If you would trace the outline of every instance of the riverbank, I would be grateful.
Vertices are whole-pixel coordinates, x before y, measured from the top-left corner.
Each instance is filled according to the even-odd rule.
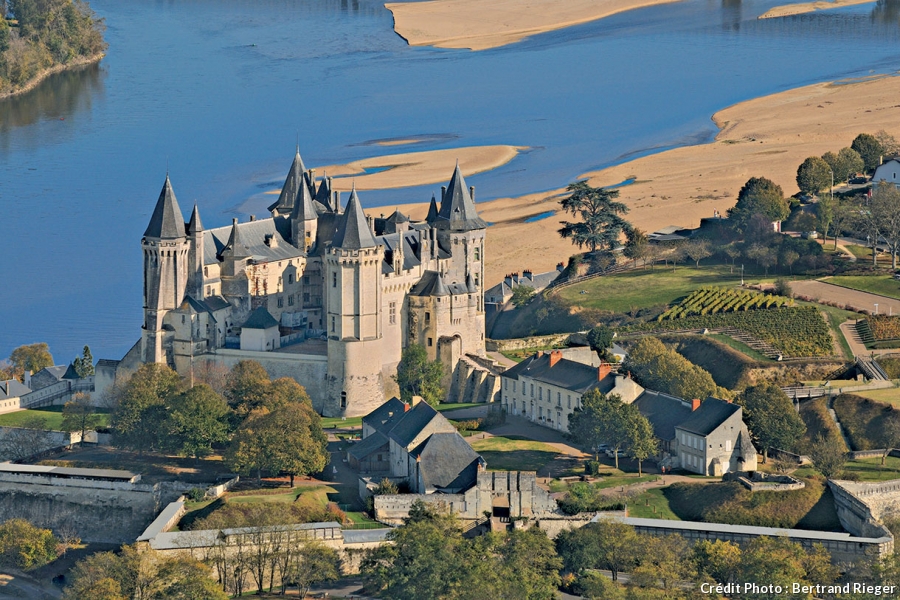
[[[434,0],[422,2],[384,4],[394,17],[394,31],[412,46],[432,46],[444,48],[481,50],[503,46],[517,42],[527,37],[600,19],[625,11],[679,1],[675,0],[493,0],[489,3],[482,0]]]
[[[875,0],[834,0],[830,1],[821,1],[798,3],[776,6],[758,17],[758,19],[776,18],[819,11],[839,8],[869,3],[874,3]]]
[[[724,212],[734,204],[739,189],[751,176],[765,176],[780,185],[788,196],[797,192],[796,169],[805,158],[849,146],[856,134],[884,129],[899,136],[900,108],[900,77],[882,77],[858,81],[815,84],[743,102],[714,113],[712,119],[721,130],[713,142],[669,150],[582,175],[594,186],[609,186],[633,179],[633,183],[620,187],[620,198],[630,209],[627,219],[648,233],[669,225],[696,227],[701,218]],[[526,219],[557,209],[564,188],[515,198],[504,198],[477,204],[480,216],[493,224],[486,239],[487,270],[486,281],[493,285],[509,272],[533,269],[536,273],[549,270],[578,250],[557,234],[563,213],[526,223]],[[408,205],[400,208],[415,218],[425,217],[425,205]]]
[[[0,100],[2,100],[26,93],[34,89],[50,76],[68,70],[75,69],[97,63],[104,58],[105,53],[99,53],[85,57],[78,57],[67,63],[55,65],[40,71],[24,85],[17,87],[5,92],[0,92]]]

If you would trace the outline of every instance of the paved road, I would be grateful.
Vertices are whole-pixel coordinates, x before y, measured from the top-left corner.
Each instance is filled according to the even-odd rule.
[[[854,310],[875,312],[875,304],[878,304],[878,313],[883,314],[891,314],[900,315],[900,300],[894,299],[888,297],[833,285],[822,281],[809,280],[791,282],[791,288],[794,294],[813,298],[817,300],[852,306]]]

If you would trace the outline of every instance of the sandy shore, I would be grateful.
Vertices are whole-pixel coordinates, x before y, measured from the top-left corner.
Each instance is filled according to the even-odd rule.
[[[758,17],[760,19],[775,18],[807,13],[869,3],[873,3],[875,0],[834,0],[832,1],[820,1],[789,4],[774,7]]]
[[[443,48],[482,50],[512,44],[529,36],[596,20],[621,12],[644,7],[674,2],[679,0],[490,0],[434,0],[425,2],[384,4],[393,14],[395,31],[412,46],[430,45]]]
[[[884,77],[845,84],[816,84],[744,102],[718,112],[712,118],[722,130],[712,143],[674,149],[587,174],[593,185],[612,185],[634,177],[636,182],[620,189],[620,198],[631,208],[627,218],[638,227],[650,232],[669,225],[696,227],[701,217],[712,216],[714,210],[724,212],[733,205],[740,187],[752,176],[765,176],[780,184],[788,196],[798,192],[795,180],[797,166],[807,157],[848,146],[857,134],[884,129],[900,137],[900,77]],[[564,216],[559,214],[527,224],[524,219],[557,209],[561,190],[514,198],[505,198],[478,204],[480,215],[493,224],[487,237],[487,282],[494,285],[507,272],[529,268],[540,272],[549,270],[578,250],[569,241],[561,239],[556,232]],[[424,217],[425,206],[403,206],[401,210],[419,218]]]

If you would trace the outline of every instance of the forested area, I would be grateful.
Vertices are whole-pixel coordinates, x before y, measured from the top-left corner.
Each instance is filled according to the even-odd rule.
[[[80,58],[91,57],[103,52],[107,46],[103,38],[104,26],[102,20],[98,19],[87,3],[80,0],[0,0],[0,9],[6,17],[0,20],[0,95],[7,94],[25,86],[43,71],[54,66],[70,64]]]

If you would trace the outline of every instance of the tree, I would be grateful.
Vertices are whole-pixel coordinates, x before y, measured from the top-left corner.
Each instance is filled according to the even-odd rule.
[[[857,213],[849,202],[836,200],[833,209],[833,214],[832,221],[834,240],[834,248],[837,250],[838,238],[843,229],[847,229],[856,217]]]
[[[730,220],[738,231],[743,231],[752,217],[757,214],[763,215],[769,222],[784,221],[790,214],[789,205],[785,198],[781,187],[768,179],[764,178],[753,177],[746,182],[739,192],[736,205],[728,210]]]
[[[0,563],[22,569],[32,569],[48,563],[56,559],[58,554],[57,547],[59,543],[50,530],[36,527],[26,520],[22,519],[9,519],[0,526]]]
[[[274,475],[285,473],[289,475],[293,487],[295,476],[321,472],[328,462],[327,439],[321,428],[320,418],[310,405],[302,403],[288,404],[270,412],[263,408],[252,413],[237,430],[227,450],[225,459],[229,467],[242,474],[256,473],[259,480],[264,472]]]
[[[80,445],[83,445],[86,432],[95,430],[101,424],[101,417],[97,412],[91,401],[90,395],[85,393],[76,393],[71,401],[65,403],[62,413],[62,417],[61,430],[69,432],[79,432],[81,437]]]
[[[631,349],[623,364],[624,370],[629,371],[639,383],[646,388],[657,390],[682,398],[705,398],[709,396],[730,397],[727,391],[717,386],[709,373],[700,367],[690,362],[675,351],[668,348],[657,338],[643,337]]]
[[[830,565],[830,558],[821,545],[815,544],[813,552],[807,553],[800,544],[791,541],[786,537],[771,537],[763,536],[754,539],[743,548],[737,581],[753,582],[764,581],[768,584],[788,589],[795,583],[803,585],[828,585],[834,582],[837,575],[836,569]],[[805,598],[812,598],[812,594],[805,594]]]
[[[516,287],[513,292],[511,300],[512,304],[517,308],[521,308],[530,302],[535,296],[535,291],[532,287],[519,284]]]
[[[703,258],[707,258],[713,254],[708,241],[697,239],[696,240],[692,240],[683,245],[683,251],[686,256],[695,262],[697,268],[699,268],[699,263]]]
[[[733,275],[735,262],[737,257],[741,256],[741,251],[733,242],[724,247],[722,250],[731,261],[731,272]]]
[[[411,344],[403,350],[395,379],[400,389],[400,396],[403,401],[409,403],[413,396],[420,396],[432,406],[436,406],[445,398],[445,391],[442,386],[442,379],[444,375],[444,368],[439,360],[429,361],[426,349],[418,344]]]
[[[777,386],[768,384],[747,387],[738,398],[738,403],[744,410],[744,417],[751,435],[763,451],[763,462],[767,462],[769,448],[791,449],[807,429],[787,395]]]
[[[819,434],[814,441],[809,450],[809,455],[813,462],[814,468],[820,472],[825,478],[832,478],[841,471],[846,460],[846,447],[839,434],[835,433],[831,435]]]
[[[627,257],[637,261],[642,259],[645,267],[647,260],[650,256],[650,244],[646,232],[636,227],[629,226],[625,229],[626,241],[623,253]]]
[[[81,356],[74,359],[73,364],[75,370],[79,377],[82,378],[88,377],[94,375],[95,372],[93,362],[93,358],[89,346],[85,345]]]
[[[647,418],[642,414],[634,404],[623,405],[624,419],[624,425],[628,435],[627,447],[629,456],[638,461],[639,472],[638,477],[642,475],[641,465],[643,460],[656,454],[658,447],[658,441],[654,434],[653,428]]]
[[[800,257],[799,253],[790,249],[786,249],[781,252],[779,259],[780,264],[789,268],[789,272],[792,276],[792,267],[797,261]]]
[[[140,367],[126,383],[113,413],[114,443],[118,446],[143,452],[159,446],[160,438],[163,433],[163,425],[166,420],[166,403],[181,391],[182,383],[180,376],[165,365],[154,363],[148,363]]]
[[[227,440],[228,428],[226,419],[229,409],[225,399],[218,395],[207,384],[199,384],[173,398],[169,404],[165,429],[167,433],[166,443],[170,448],[183,455],[191,455],[198,459],[210,453],[213,445]]]
[[[306,598],[310,588],[314,584],[338,580],[341,574],[341,558],[336,550],[318,542],[312,541],[306,543],[298,550],[296,562],[289,571],[289,579],[297,585],[300,598]]]
[[[834,176],[834,182],[839,183],[846,182],[853,174],[864,170],[864,162],[859,153],[848,147],[842,149],[836,154],[832,152],[828,152],[821,157],[828,164],[832,171]]]
[[[741,548],[735,542],[718,540],[713,541],[701,540],[694,545],[693,556],[698,573],[710,577],[716,582],[724,585],[725,584],[736,583],[741,563]]]
[[[581,444],[591,446],[595,448],[602,443],[608,444],[615,452],[615,464],[618,469],[618,450],[626,444],[629,438],[625,416],[624,405],[619,396],[615,395],[608,396],[595,389],[583,395],[581,401],[581,406],[575,408],[569,418],[568,427],[570,434]]]
[[[267,398],[271,381],[269,375],[259,362],[248,360],[244,360],[237,363],[231,370],[226,378],[225,396],[229,405],[240,419],[245,418],[250,412],[263,406]]]
[[[638,564],[641,550],[638,535],[632,526],[613,520],[604,519],[587,525],[579,529],[570,529],[562,531],[557,537],[557,550],[566,569],[572,572],[580,572],[587,569],[606,569],[611,572],[613,581],[617,581],[619,572],[628,569]]]
[[[857,152],[863,160],[865,171],[873,171],[880,164],[884,151],[881,145],[875,137],[869,134],[861,133],[852,141],[851,148]]]
[[[612,250],[619,245],[619,237],[629,224],[620,216],[628,212],[628,207],[622,203],[613,200],[619,196],[618,190],[591,187],[585,180],[568,185],[567,190],[571,194],[559,202],[564,210],[581,220],[574,222],[563,222],[563,227],[557,231],[564,239],[570,239],[580,248],[587,246],[591,252],[601,249]]]
[[[898,143],[895,137],[882,129],[876,132],[874,136],[880,145],[884,156],[897,156],[900,152],[900,143]]]
[[[14,349],[9,358],[10,361],[15,368],[23,372],[28,371],[35,373],[46,367],[53,366],[53,358],[49,351],[48,343],[37,343],[35,344],[21,346]]]
[[[608,351],[611,348],[615,334],[610,328],[602,325],[598,325],[587,332],[586,339],[592,351],[595,351],[600,359],[610,362],[611,358]]]
[[[886,181],[881,181],[876,186],[873,192],[869,206],[872,216],[880,224],[879,228],[882,238],[886,244],[891,255],[892,269],[897,269],[897,256],[900,251],[900,192],[895,185]]]
[[[798,187],[803,194],[812,195],[818,195],[819,192],[830,185],[832,181],[832,169],[826,161],[821,158],[816,156],[806,158],[798,169],[796,178]]]
[[[524,530],[517,529],[507,533],[495,535],[492,541],[494,546],[490,553],[496,557],[502,570],[500,576],[502,582],[501,587],[505,593],[500,597],[531,599],[555,599],[560,582],[559,572],[563,562],[557,554],[553,541],[549,539],[546,533],[538,527],[534,526]]]
[[[826,238],[834,218],[835,207],[838,201],[829,196],[824,196],[817,201],[815,209],[817,222],[816,229],[823,233],[823,243]]]
[[[696,579],[696,570],[690,558],[691,549],[684,537],[674,534],[659,537],[655,536],[638,534],[640,550],[639,564],[631,571],[631,583],[644,588],[654,588],[659,587],[670,593],[675,592],[684,581],[692,581]]]
[[[311,406],[312,402],[305,388],[292,378],[284,377],[271,382],[265,404],[268,409],[273,410],[289,404],[303,403]]]

